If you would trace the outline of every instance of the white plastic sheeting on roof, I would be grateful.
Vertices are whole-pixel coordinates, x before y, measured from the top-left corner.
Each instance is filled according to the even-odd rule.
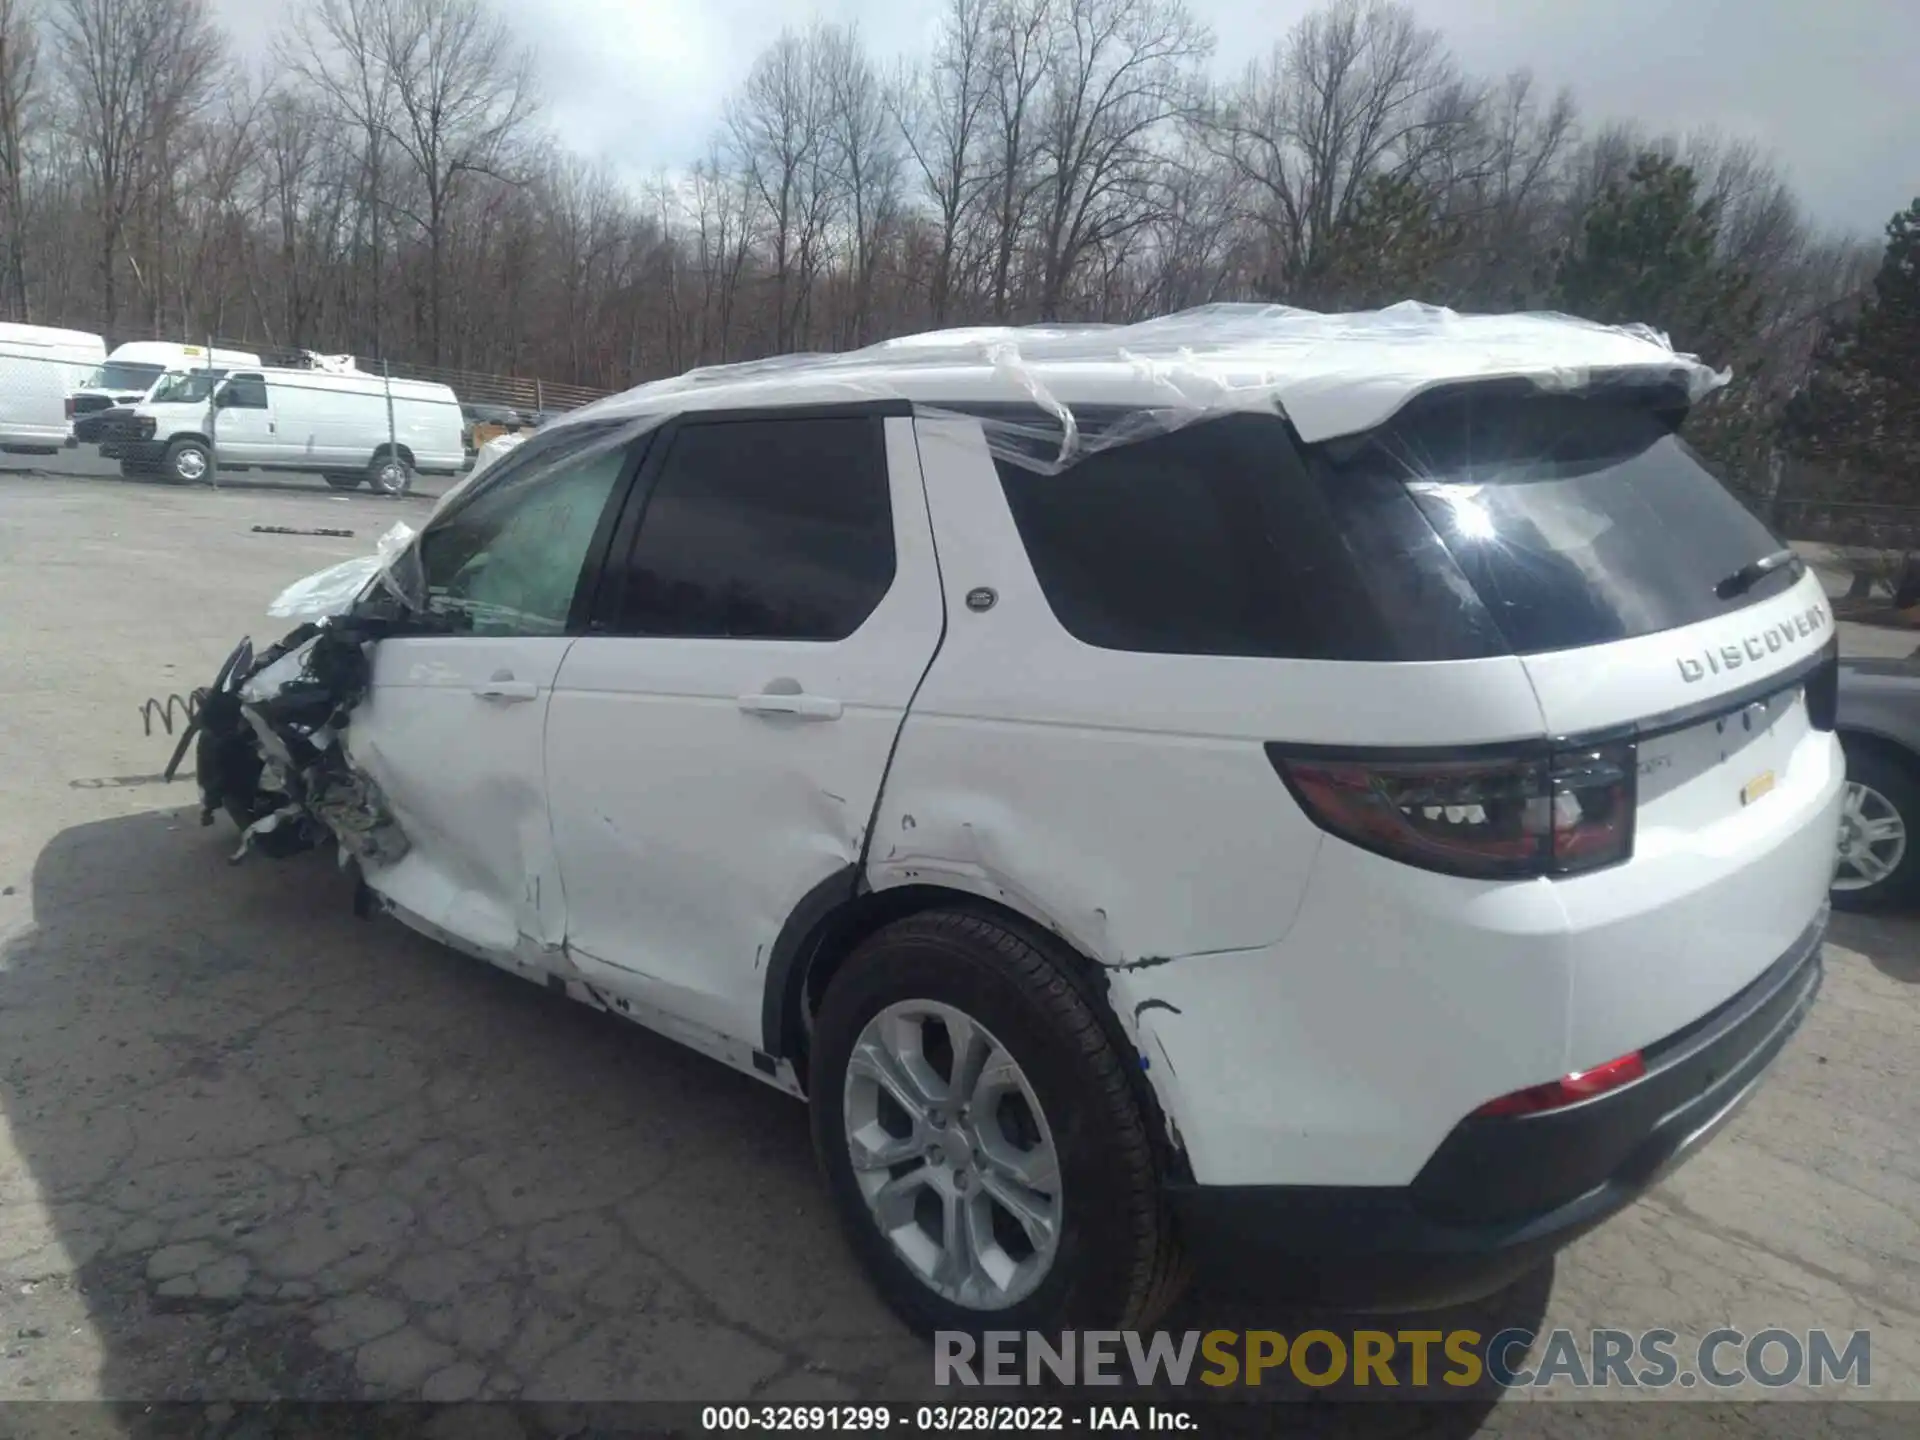
[[[883,398],[908,400],[923,410],[1014,403],[1041,410],[1047,423],[990,416],[983,421],[995,452],[1028,467],[1052,472],[1097,449],[1147,437],[1212,415],[1251,410],[1281,413],[1308,444],[1365,431],[1391,418],[1409,399],[1438,385],[1482,379],[1520,379],[1551,391],[1581,390],[1624,380],[1678,384],[1695,401],[1730,378],[1673,348],[1665,335],[1644,326],[1606,326],[1558,314],[1469,315],[1410,301],[1376,312],[1324,314],[1277,305],[1210,305],[1131,325],[972,327],[904,337],[846,353],[796,355],[697,370],[601,400],[556,423],[625,418],[656,422],[678,408],[811,403]],[[1075,412],[1094,405],[1132,410],[1126,422],[1087,432]]]
[[[1520,380],[1554,393],[1624,384],[1678,386],[1695,401],[1731,378],[1672,348],[1666,336],[1644,326],[1606,326],[1558,314],[1465,315],[1413,301],[1380,311],[1331,315],[1280,306],[1215,304],[1132,325],[974,327],[897,338],[853,352],[788,356],[696,370],[597,401],[542,427],[542,437],[593,423],[597,432],[577,455],[625,444],[683,410],[810,404],[882,399],[907,400],[919,414],[976,414],[997,457],[1051,474],[1088,455],[1222,414],[1251,411],[1281,414],[1307,444],[1372,430],[1425,390],[1468,380]],[[423,583],[411,532],[396,525],[377,553],[307,578],[277,599],[271,613],[292,618],[340,613],[375,579],[410,607],[424,603]],[[445,511],[527,436],[511,433],[487,443],[469,474],[442,496],[432,514]]]

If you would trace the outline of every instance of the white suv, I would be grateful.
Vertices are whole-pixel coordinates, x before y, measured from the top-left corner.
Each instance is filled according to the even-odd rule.
[[[257,658],[245,645],[203,698],[199,772],[207,818],[226,808],[268,852],[336,842],[367,903],[474,954],[676,1038],[810,1102],[819,1154],[853,1245],[896,1310],[918,1328],[1128,1327],[1149,1323],[1189,1268],[1339,1304],[1410,1305],[1490,1292],[1620,1207],[1717,1127],[1754,1087],[1814,999],[1842,788],[1831,614],[1817,581],[1704,470],[1675,427],[1715,377],[1647,331],[1399,307],[1369,318],[1215,309],[1125,329],[964,332],[696,375],[636,390],[555,422],[457,492],[383,569],[345,567],[352,604]]]

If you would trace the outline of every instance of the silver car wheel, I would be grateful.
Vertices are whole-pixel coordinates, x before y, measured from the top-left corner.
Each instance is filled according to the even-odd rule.
[[[1832,888],[1842,891],[1860,891],[1884,882],[1899,867],[1907,848],[1906,825],[1898,809],[1878,791],[1856,781],[1848,781],[1845,787],[1839,841],[1839,857]]]
[[[174,470],[179,479],[189,482],[195,482],[205,477],[208,470],[207,454],[195,447],[183,447],[174,456]]]
[[[952,1006],[913,999],[888,1005],[865,1024],[848,1060],[842,1096],[846,1141],[853,1174],[877,1227],[912,1271],[932,1290],[953,1303],[975,1310],[1004,1309],[1020,1302],[1045,1279],[1056,1256],[1063,1218],[1062,1182],[1054,1137],[1032,1084],[1005,1046],[978,1022]]]

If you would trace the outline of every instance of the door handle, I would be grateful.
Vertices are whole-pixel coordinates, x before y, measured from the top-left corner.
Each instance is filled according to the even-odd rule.
[[[538,697],[539,689],[535,683],[515,680],[510,671],[499,670],[489,680],[474,687],[472,693],[477,698],[507,703],[532,701]]]
[[[830,720],[841,718],[844,706],[838,699],[799,693],[762,692],[738,697],[739,708],[745,713],[763,715],[788,715],[803,719]]]

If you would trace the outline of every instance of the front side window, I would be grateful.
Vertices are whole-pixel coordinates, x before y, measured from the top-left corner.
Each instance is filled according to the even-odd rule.
[[[688,423],[674,434],[654,482],[626,570],[617,629],[631,635],[835,641],[851,635],[875,609],[892,584],[896,562],[882,421],[869,415]]]
[[[631,447],[590,432],[546,455],[544,463],[521,466],[427,529],[419,544],[429,617],[449,633],[481,635],[564,635],[598,526],[631,453]]]
[[[204,404],[224,377],[227,372],[218,370],[194,370],[190,371],[170,372],[160,379],[149,397],[149,403],[187,403]]]

